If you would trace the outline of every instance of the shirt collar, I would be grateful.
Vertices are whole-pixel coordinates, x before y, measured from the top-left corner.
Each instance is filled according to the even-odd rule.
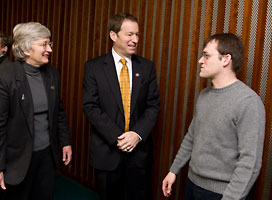
[[[116,65],[118,63],[122,57],[113,49],[115,48],[112,48],[112,54]],[[131,56],[127,57],[125,57],[125,58],[127,62],[131,62]]]

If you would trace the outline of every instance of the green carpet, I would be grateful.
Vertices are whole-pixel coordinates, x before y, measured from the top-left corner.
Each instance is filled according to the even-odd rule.
[[[93,191],[81,185],[70,179],[59,174],[57,174],[56,177],[55,191],[54,200],[97,200],[99,199],[97,194]]]

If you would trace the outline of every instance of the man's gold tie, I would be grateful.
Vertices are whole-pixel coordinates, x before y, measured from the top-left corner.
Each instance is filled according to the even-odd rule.
[[[126,64],[126,60],[124,59],[120,59],[120,61],[123,65],[122,70],[121,68],[120,79],[120,88],[122,97],[123,107],[125,115],[125,132],[128,131],[129,131],[130,115],[131,94],[130,89],[130,84],[128,68]]]

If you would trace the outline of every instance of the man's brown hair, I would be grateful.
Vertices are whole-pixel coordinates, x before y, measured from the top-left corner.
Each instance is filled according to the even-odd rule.
[[[7,35],[0,31],[0,41],[1,47],[3,47],[7,46],[8,48],[7,52],[5,53],[8,54],[9,54],[9,52],[11,48],[12,43],[13,41],[11,36]]]
[[[215,34],[209,37],[204,41],[203,48],[205,48],[209,42],[213,41],[213,40],[217,42],[217,48],[218,52],[222,55],[226,55],[229,54],[231,55],[232,63],[232,70],[237,74],[239,71],[242,65],[244,56],[244,46],[241,39],[237,36],[231,33],[222,33],[218,34]]]
[[[109,32],[112,31],[116,33],[118,33],[120,30],[124,20],[128,20],[139,23],[138,22],[137,18],[132,15],[128,13],[119,13],[113,16],[109,19],[108,30]]]

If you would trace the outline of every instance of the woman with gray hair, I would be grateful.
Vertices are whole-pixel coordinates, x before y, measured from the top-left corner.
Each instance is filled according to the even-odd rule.
[[[17,61],[9,66],[0,68],[0,183],[3,200],[37,200],[53,200],[53,195],[55,175],[55,168],[57,161],[58,144],[62,149],[62,160],[67,166],[72,158],[71,137],[64,111],[61,104],[59,78],[57,69],[49,64],[49,56],[52,51],[52,42],[50,42],[51,33],[47,28],[39,23],[30,22],[16,25],[13,30],[13,38],[14,42],[12,47],[14,55]]]

